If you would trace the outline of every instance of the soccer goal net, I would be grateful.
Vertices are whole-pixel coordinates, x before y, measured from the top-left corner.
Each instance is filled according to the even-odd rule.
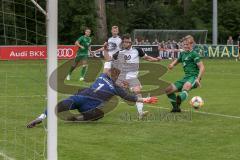
[[[38,8],[30,1],[32,0],[1,0],[0,3],[0,44],[3,45],[29,45],[34,44],[41,45],[46,44],[46,18],[44,14],[40,12]],[[46,3],[47,2],[40,1],[38,2],[42,5],[41,6],[45,7]]]
[[[0,0],[0,91],[0,155],[0,159],[7,160],[28,160],[26,159],[38,160],[47,159],[47,133],[46,123],[33,130],[26,129],[26,124],[42,112],[45,106],[47,106],[47,71],[47,58],[31,60],[33,56],[39,55],[38,51],[33,51],[31,47],[45,45],[47,44],[47,25],[45,8],[47,8],[47,1],[21,0]]]

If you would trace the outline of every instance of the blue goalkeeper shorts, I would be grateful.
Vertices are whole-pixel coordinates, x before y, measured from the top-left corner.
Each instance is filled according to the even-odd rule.
[[[99,99],[94,99],[94,98],[81,95],[73,95],[75,96],[70,96],[68,99],[62,100],[65,101],[71,100],[72,101],[72,105],[68,108],[71,110],[78,109],[80,113],[81,112],[85,112],[101,106],[102,105],[102,101],[98,100]]]

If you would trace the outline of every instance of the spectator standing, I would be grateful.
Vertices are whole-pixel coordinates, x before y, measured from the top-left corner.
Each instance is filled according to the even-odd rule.
[[[233,45],[233,41],[232,36],[229,36],[227,41],[227,45]]]
[[[159,43],[157,37],[152,44],[153,45],[158,45]]]

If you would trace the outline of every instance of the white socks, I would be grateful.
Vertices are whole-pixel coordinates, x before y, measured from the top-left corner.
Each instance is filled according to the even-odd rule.
[[[143,110],[143,103],[139,102],[136,102],[137,109],[139,114],[142,114]]]
[[[47,115],[46,117],[46,114],[42,113],[44,114],[41,114],[38,118],[43,120],[46,119]]]
[[[136,106],[139,114],[142,114],[143,110],[143,103],[141,102],[136,102]],[[136,95],[140,98],[142,98],[142,95],[140,94]]]

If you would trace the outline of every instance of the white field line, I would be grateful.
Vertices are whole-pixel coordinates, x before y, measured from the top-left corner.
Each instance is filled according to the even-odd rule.
[[[0,157],[3,157],[4,159],[5,160],[15,160],[15,159],[8,156],[1,151],[0,152]]]
[[[46,97],[46,95],[29,95],[23,96],[25,95],[18,96],[14,96],[8,95],[10,96],[3,96],[5,95],[1,96],[0,94],[0,98],[28,98],[41,97]]]
[[[227,115],[225,114],[214,113],[199,111],[192,111],[195,113],[203,114],[208,115],[219,116],[223,117],[230,118],[240,119],[240,116]],[[0,98],[14,98],[12,97],[27,98],[42,97],[46,97],[46,95],[31,95],[29,96],[0,96]],[[164,107],[151,106],[147,106],[150,108],[157,108],[169,110],[171,109]],[[189,111],[187,110],[182,110],[185,111]],[[123,103],[125,102],[120,102]]]
[[[194,111],[192,112],[201,114],[210,115],[223,117],[230,118],[240,119],[240,116],[235,116],[223,114],[215,113],[206,112],[200,111]],[[169,108],[162,107],[152,106],[147,106],[150,108],[157,108],[169,110]],[[189,111],[187,110],[182,110],[185,111]]]

